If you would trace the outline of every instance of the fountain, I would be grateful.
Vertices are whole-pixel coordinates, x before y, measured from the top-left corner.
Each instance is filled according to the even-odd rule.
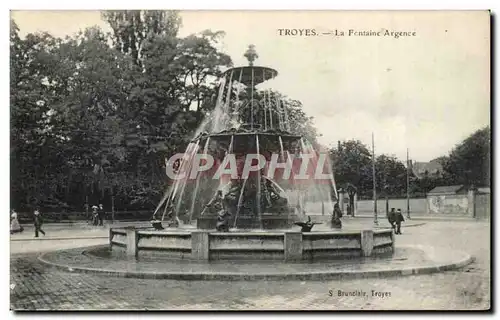
[[[211,210],[212,206],[208,204],[218,199],[229,213],[229,226],[238,229],[270,229],[289,228],[296,222],[304,219],[305,205],[308,201],[320,203],[321,213],[332,212],[332,197],[337,198],[337,193],[331,168],[326,162],[321,169],[329,177],[320,184],[312,177],[307,181],[298,182],[294,179],[299,174],[301,161],[295,156],[305,154],[313,155],[308,164],[311,169],[318,163],[318,155],[309,141],[293,132],[286,107],[277,94],[268,90],[258,90],[259,85],[276,77],[279,72],[268,67],[254,66],[253,62],[257,57],[254,46],[250,46],[245,55],[249,61],[249,66],[235,67],[224,72],[219,88],[216,107],[210,118],[201,126],[196,136],[189,145],[180,164],[178,175],[185,174],[184,178],[175,180],[154,212],[153,220],[157,223],[167,218],[169,224],[176,224],[176,217],[187,223],[196,220],[198,229],[214,229],[216,225],[218,210]],[[212,157],[218,166],[231,165],[231,159],[236,163],[235,177],[232,173],[214,179],[215,172],[195,172],[200,167],[199,160],[205,155]],[[249,154],[263,157],[265,165],[242,178],[243,165]],[[285,179],[277,169],[272,177],[266,174],[274,154],[276,163],[289,163],[291,167],[290,177]],[[307,191],[309,198],[303,196]]]
[[[242,280],[273,279],[316,280],[395,276],[435,272],[459,268],[470,263],[473,258],[463,253],[412,247],[401,247],[395,252],[395,236],[392,228],[362,224],[362,219],[348,219],[341,223],[342,213],[338,202],[332,207],[332,200],[337,200],[337,192],[330,164],[306,139],[296,132],[287,110],[277,94],[261,88],[261,84],[277,76],[277,71],[271,68],[252,65],[258,55],[251,46],[245,55],[249,61],[249,66],[231,68],[223,74],[215,110],[199,129],[183,155],[168,163],[167,169],[175,173],[173,183],[168,188],[153,214],[153,227],[114,227],[109,229],[109,245],[50,252],[39,257],[40,261],[66,271],[95,272],[122,277],[206,280]]]
[[[332,170],[327,153],[318,152],[314,146],[296,131],[289,115],[287,106],[277,93],[262,88],[262,84],[277,77],[278,72],[272,68],[253,65],[257,55],[254,46],[250,46],[245,55],[249,62],[248,66],[233,67],[225,71],[221,77],[215,109],[200,127],[182,155],[168,161],[166,169],[174,173],[173,182],[168,188],[153,214],[153,230],[131,228],[110,230],[110,244],[112,249],[126,248],[129,255],[137,256],[152,254],[184,259],[205,260],[232,260],[241,259],[264,260],[306,260],[329,259],[342,256],[369,256],[376,252],[384,253],[393,250],[393,230],[361,230],[341,231],[340,218],[330,219],[338,196]],[[332,227],[316,231],[312,226],[323,223]],[[327,218],[322,222],[311,220],[311,216]]]

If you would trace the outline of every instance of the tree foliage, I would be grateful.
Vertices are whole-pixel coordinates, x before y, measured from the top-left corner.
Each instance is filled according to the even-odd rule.
[[[57,38],[47,33],[29,34],[21,39],[16,23],[11,20],[10,45],[11,202],[13,207],[23,210],[38,206],[57,209],[82,210],[85,202],[96,204],[101,201],[109,208],[112,194],[115,198],[115,209],[151,208],[155,206],[166,184],[165,159],[177,152],[183,152],[196,130],[216,104],[217,79],[225,69],[232,66],[231,58],[218,48],[224,32],[207,30],[182,38],[177,35],[182,21],[176,11],[109,11],[102,15],[114,31],[109,35],[96,27],[88,28],[71,37]],[[424,177],[418,180],[412,176],[412,192],[427,191],[437,184],[488,184],[490,175],[490,129],[486,128],[475,133],[442,159],[444,170],[442,175]],[[372,187],[371,152],[359,141],[349,140],[330,150],[338,186],[354,185],[362,196],[370,196]],[[393,194],[405,193],[405,166],[395,158],[383,155],[376,158],[378,192]],[[304,113],[302,103],[274,91],[272,95],[282,100],[293,132],[302,135],[316,146],[318,134],[311,118]]]
[[[180,20],[177,12],[151,11],[116,11],[103,14],[113,29],[114,34],[106,34],[96,27],[86,29],[74,36],[63,39],[55,38],[46,33],[30,34],[21,40],[15,22],[11,21],[10,45],[11,49],[11,121],[12,205],[20,209],[38,206],[81,210],[85,201],[93,203],[104,202],[109,206],[110,195],[115,194],[117,209],[154,206],[165,185],[164,159],[175,152],[182,152],[207,111],[213,108],[211,97],[215,91],[214,80],[223,69],[231,65],[231,58],[216,48],[224,33],[207,31],[184,38],[177,37]]]
[[[456,146],[449,155],[438,158],[443,167],[443,172],[425,172],[417,177],[409,170],[410,192],[411,197],[417,195],[421,196],[438,186],[456,185],[475,186],[488,186],[490,179],[490,159],[491,135],[490,128],[488,127],[477,131]],[[337,185],[345,189],[352,184],[362,198],[371,198],[373,187],[372,157],[367,146],[356,140],[340,142],[337,148],[331,148],[331,154],[333,161],[333,169]],[[376,156],[375,167],[377,192],[380,197],[402,197],[406,196],[407,183],[406,179],[407,173],[407,167],[397,158],[385,155]]]
[[[46,33],[29,34],[24,38],[19,37],[19,30],[15,22],[11,20],[10,46],[11,79],[10,83],[11,127],[11,205],[21,211],[37,206],[48,209],[83,210],[84,203],[96,204],[102,202],[109,208],[112,194],[115,198],[115,209],[151,208],[155,206],[168,182],[165,173],[165,159],[178,152],[183,152],[202,121],[215,106],[217,81],[224,69],[232,66],[231,58],[218,48],[225,32],[206,30],[184,37],[178,37],[181,21],[177,11],[107,11],[102,16],[114,32],[107,34],[97,27],[88,28],[71,37],[56,38]],[[300,102],[291,101],[290,112],[298,124],[307,124]]]
[[[490,186],[491,172],[490,162],[491,156],[491,131],[489,126],[475,132],[454,148],[450,153],[448,157],[442,159],[443,168],[446,179],[453,182],[453,184],[463,184],[467,186]]]

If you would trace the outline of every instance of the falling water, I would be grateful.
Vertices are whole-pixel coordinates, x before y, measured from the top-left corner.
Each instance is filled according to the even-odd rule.
[[[326,159],[326,162],[328,170],[329,179],[331,184],[331,188],[334,190],[336,198],[338,198],[338,197],[335,180],[334,179],[332,168],[329,157],[328,156],[324,159]],[[309,147],[309,149],[314,151],[314,149],[311,143],[307,140],[305,140],[306,143]]]
[[[198,141],[196,144],[190,143],[186,149],[186,153],[188,156],[187,160],[183,157],[181,160],[180,166],[179,167],[178,174],[181,173],[186,172],[182,169],[185,169],[189,164],[189,160],[192,156],[192,152],[196,149],[199,143]],[[179,185],[183,179],[176,179],[174,185],[174,189],[171,198],[174,198],[176,194],[179,187]]]
[[[268,128],[267,123],[267,110],[269,107],[266,103],[266,91],[264,91],[263,94],[262,104],[263,104],[264,125],[264,129],[266,132]]]
[[[242,204],[244,193],[247,181],[249,180],[247,179],[245,179],[241,187],[240,194],[238,199],[238,203],[237,207],[236,212],[234,223],[234,227],[236,227],[237,221]]]
[[[283,143],[281,135],[278,136],[278,137],[280,145],[280,152],[282,160],[283,161],[285,161],[284,150]]]
[[[156,208],[153,214],[153,219],[155,219],[157,218],[156,215],[159,210],[165,202],[169,196],[171,192],[171,188],[169,186],[165,192],[160,202]]]
[[[225,153],[225,156],[226,158],[228,154],[232,154],[233,151],[234,135],[231,135],[231,138],[229,146]],[[223,186],[223,180],[221,176],[218,190],[221,190]]]
[[[270,124],[271,129],[274,129],[273,124],[272,109],[271,92],[269,92],[268,97],[269,112]]]
[[[321,202],[321,210],[323,214],[325,210],[329,211],[333,211],[333,207],[331,202],[330,185],[326,189],[324,184],[318,183],[312,183],[313,189],[312,201],[316,204],[319,199]],[[300,139],[302,152],[307,153],[311,153],[316,154],[315,150],[310,142],[303,138]],[[331,175],[331,168],[329,168],[329,179],[333,186],[335,186],[332,173]],[[314,162],[312,163],[315,169],[318,163],[317,158],[314,158]],[[327,203],[330,206],[327,208],[324,207]],[[320,170],[324,170],[321,167]]]
[[[226,82],[226,77],[224,76],[221,80],[219,87],[217,99],[215,108],[213,112],[210,116],[205,118],[202,123],[195,132],[193,138],[198,136],[201,132],[214,132],[215,130],[214,126],[221,122],[221,115],[223,115],[222,104],[223,94]]]
[[[177,217],[178,216],[182,203],[182,199],[188,179],[189,179],[188,175],[189,175],[191,168],[192,170],[193,160],[194,156],[198,153],[200,140],[198,140],[190,155],[189,159],[187,164],[186,177],[179,182],[183,185],[181,187],[179,196],[176,203],[175,213]],[[175,196],[175,191],[174,194],[171,200],[172,201],[173,201]]]
[[[203,174],[197,173],[196,181],[195,183],[195,187],[194,191],[192,195],[191,205],[189,213],[190,213],[190,221],[192,220],[192,216],[194,211],[195,203],[198,194],[199,186],[200,179],[202,175]],[[203,155],[207,155],[210,138],[211,137],[208,137],[205,144],[203,151]]]
[[[162,221],[166,213],[170,203],[175,195],[179,186],[180,179],[176,179],[173,185],[168,187],[164,195],[159,204],[155,210],[153,216],[154,220],[156,217],[156,215],[160,208],[165,204],[164,213],[163,211],[162,219]],[[187,161],[184,160],[186,159],[181,159],[181,162],[177,174],[176,172],[176,176],[180,173],[182,173],[184,168],[186,167]],[[185,153],[191,156],[191,154],[190,153],[195,145],[196,144],[190,143],[187,148]]]
[[[263,227],[262,222],[261,203],[261,169],[259,169],[257,173],[257,193],[256,197],[257,203],[257,212],[259,220],[260,226],[262,229]],[[259,136],[257,135],[256,135],[256,149],[257,155],[260,155]]]

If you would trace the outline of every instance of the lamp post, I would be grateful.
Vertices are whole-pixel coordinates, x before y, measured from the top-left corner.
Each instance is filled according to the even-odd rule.
[[[386,184],[384,186],[385,200],[386,204],[385,202],[386,212],[386,216],[388,216],[389,210],[389,204],[388,191],[389,187],[386,182]]]
[[[407,188],[406,192],[407,208],[407,218],[411,220],[410,215],[410,172],[412,163],[410,162],[409,155],[409,150],[407,147],[407,161],[406,180]]]

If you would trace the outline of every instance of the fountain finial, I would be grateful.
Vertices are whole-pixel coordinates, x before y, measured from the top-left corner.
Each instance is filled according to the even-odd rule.
[[[249,45],[247,50],[244,55],[244,57],[246,57],[249,62],[249,66],[253,66],[253,62],[258,58],[258,55],[255,49],[255,45],[251,44],[252,45]]]

